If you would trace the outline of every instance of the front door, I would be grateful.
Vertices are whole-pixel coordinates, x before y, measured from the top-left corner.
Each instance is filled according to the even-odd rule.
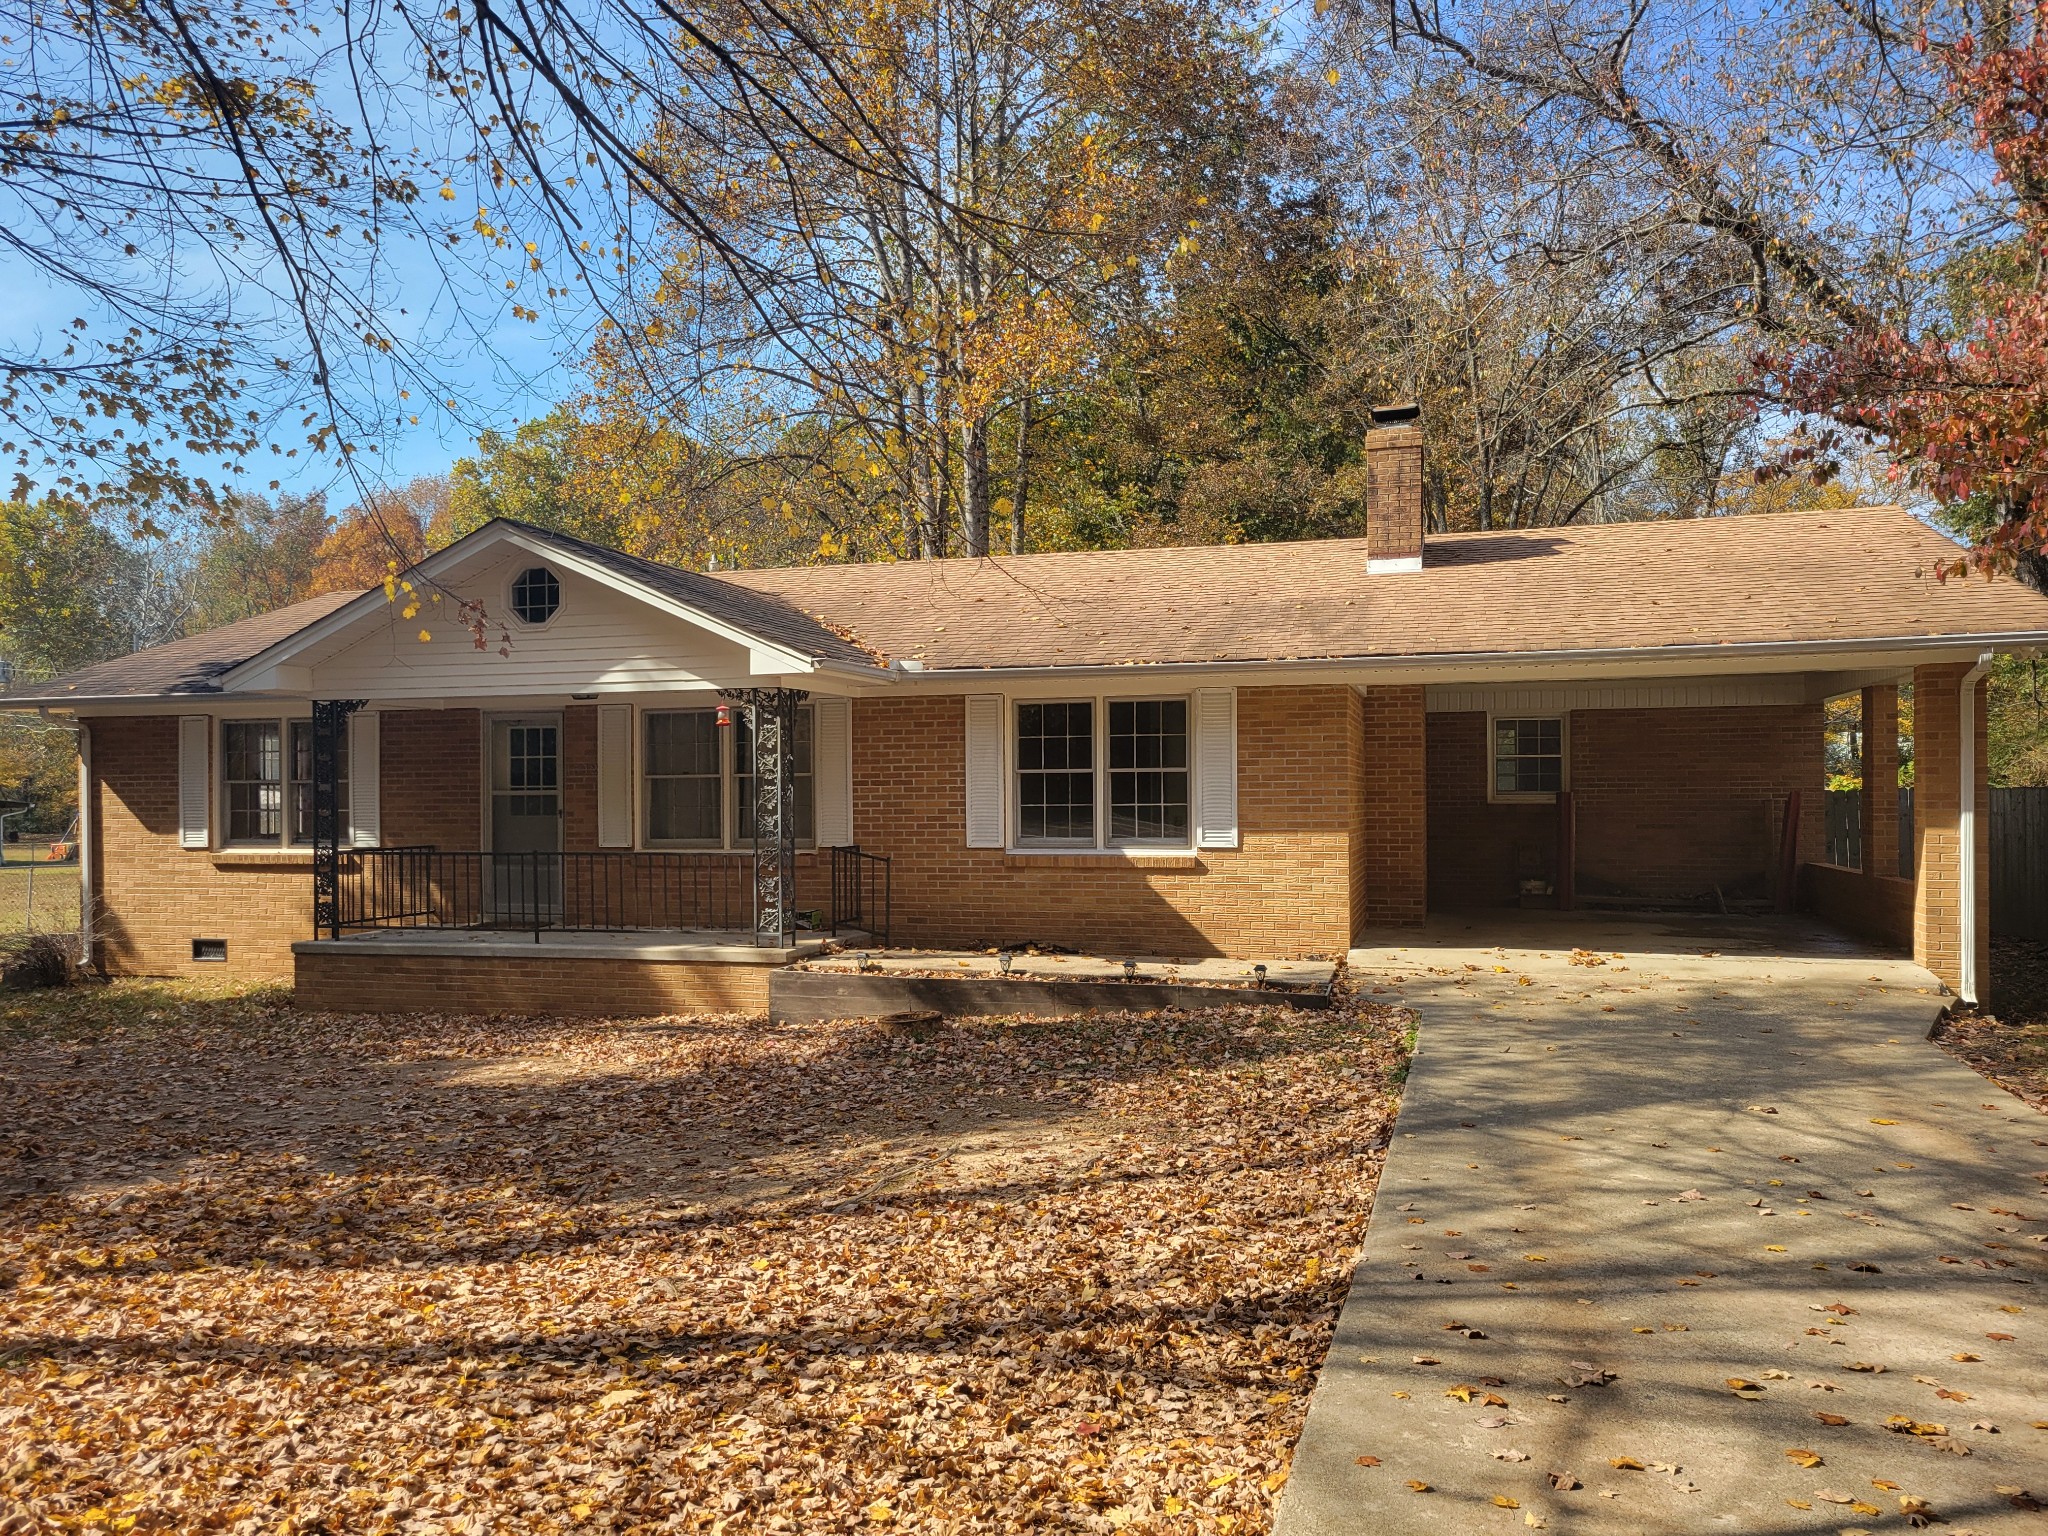
[[[490,760],[491,893],[493,921],[510,925],[539,926],[559,921],[561,902],[562,815],[560,785],[560,720],[553,717],[499,718],[492,720]]]

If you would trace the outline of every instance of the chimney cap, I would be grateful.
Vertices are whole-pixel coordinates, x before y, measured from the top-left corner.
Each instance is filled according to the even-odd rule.
[[[1409,401],[1371,407],[1370,418],[1374,426],[1381,427],[1402,424],[1418,420],[1420,413],[1419,402]]]

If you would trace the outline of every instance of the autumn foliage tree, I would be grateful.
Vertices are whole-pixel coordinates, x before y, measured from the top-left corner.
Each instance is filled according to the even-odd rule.
[[[1791,404],[1881,442],[1901,469],[1932,496],[1959,509],[1957,520],[1975,539],[1963,565],[1983,571],[2016,570],[2033,585],[2048,591],[2048,292],[2043,286],[2048,237],[2048,8],[2036,8],[2024,39],[1995,33],[1993,47],[1968,34],[1944,41],[1923,35],[1921,46],[1938,60],[1953,98],[1967,110],[1979,145],[1994,158],[2016,231],[1990,261],[1977,262],[1968,277],[1964,323],[1915,332],[1900,324],[1861,324],[1833,344],[1790,350],[1767,360],[1782,375]],[[1802,449],[1822,460],[1836,446],[1837,434],[1821,433]]]

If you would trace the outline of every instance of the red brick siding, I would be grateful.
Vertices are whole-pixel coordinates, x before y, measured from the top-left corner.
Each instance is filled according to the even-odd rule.
[[[1238,696],[1239,847],[1143,864],[1107,858],[1009,856],[1001,849],[968,849],[964,829],[964,699],[952,698],[858,699],[853,704],[854,831],[863,848],[893,857],[896,942],[981,945],[1034,939],[1081,948],[1175,956],[1328,954],[1348,947],[1352,929],[1352,843],[1358,829],[1354,772],[1359,727],[1355,695],[1346,687],[1241,689]]]
[[[1355,873],[1365,889],[1365,921],[1374,926],[1420,924],[1427,913],[1428,795],[1424,688],[1416,686],[1373,687],[1365,694],[1361,714],[1364,750],[1362,868]]]
[[[1710,896],[1717,885],[1726,894],[1768,895],[1776,861],[1777,831],[1787,791],[1799,788],[1804,802],[1800,833],[1802,859],[1817,859],[1824,845],[1821,706],[1804,705],[1573,711],[1569,723],[1570,780],[1576,808],[1576,879],[1580,895],[1619,894],[1669,899]],[[1429,885],[1431,906],[1449,909],[1514,903],[1520,877],[1554,878],[1556,870],[1557,811],[1548,803],[1491,803],[1486,793],[1490,766],[1484,713],[1433,713],[1428,722]]]
[[[1913,932],[1913,957],[1952,987],[1960,985],[1962,960],[1960,827],[1961,783],[1961,681],[1970,664],[1958,663],[1916,668],[1913,712],[1915,772],[1914,821],[1917,885]],[[1975,725],[1976,926],[1975,941],[1981,982],[1989,944],[1989,819],[1987,719],[1981,679],[1972,713]]]
[[[268,867],[236,862],[236,854],[180,848],[178,840],[178,722],[176,716],[91,720],[94,781],[89,796],[94,855],[96,959],[110,973],[284,979],[291,975],[290,943],[311,936],[310,860]],[[195,937],[227,940],[227,963],[193,961],[190,948]]]
[[[480,848],[483,814],[481,714],[473,708],[433,711],[386,711],[381,714],[381,840],[385,846],[431,845],[448,850]]]

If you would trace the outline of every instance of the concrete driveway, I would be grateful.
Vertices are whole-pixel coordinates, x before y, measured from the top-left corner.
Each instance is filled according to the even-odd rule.
[[[1352,955],[1354,980],[1399,994],[1420,1014],[1420,1041],[1360,1263],[1279,1509],[1278,1536],[1545,1529],[1583,1533],[1902,1531],[1930,1511],[1948,1534],[2047,1531],[2048,1406],[2048,1120],[1925,1041],[1943,999],[1929,973],[1810,928],[1731,921],[1610,921],[1581,914],[1448,923]]]

